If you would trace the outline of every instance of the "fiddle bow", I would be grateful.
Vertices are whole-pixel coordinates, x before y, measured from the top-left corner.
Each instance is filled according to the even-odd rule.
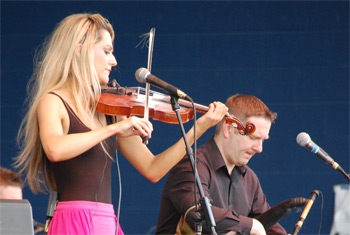
[[[146,83],[145,89],[139,87],[131,88],[115,87],[115,86],[104,88],[97,106],[97,111],[103,113],[111,115],[123,115],[129,116],[131,115],[142,116],[147,120],[149,120],[150,112],[153,119],[167,123],[178,123],[175,116],[175,112],[169,110],[170,106],[170,96],[155,92],[150,90],[150,84]],[[199,113],[206,113],[209,108],[205,106],[180,99],[179,104],[182,108],[180,115],[183,122],[187,122],[193,118],[194,114],[192,107]],[[247,122],[245,127],[239,119],[230,114],[226,114],[224,119],[235,128],[236,128],[241,135],[250,135],[254,133],[255,129],[255,125],[251,122]],[[150,32],[142,35],[140,37],[144,36],[144,40],[148,40],[148,57],[147,68],[150,73],[151,71],[152,63],[155,32],[155,28],[151,28]],[[144,144],[148,145],[148,137],[146,136],[142,138]],[[150,110],[150,97],[152,97],[152,106]]]
[[[155,33],[155,28],[151,28],[151,29],[149,33],[149,37],[148,42],[149,40],[148,51],[148,58],[147,67],[148,71],[151,71],[153,54],[153,50]],[[145,105],[144,114],[144,118],[147,120],[149,120],[149,100],[150,84],[148,83],[146,83]],[[148,137],[146,136],[142,138],[144,144],[148,145]]]

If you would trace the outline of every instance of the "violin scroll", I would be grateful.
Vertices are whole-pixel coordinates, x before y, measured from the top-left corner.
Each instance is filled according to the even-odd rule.
[[[241,135],[250,135],[254,133],[256,129],[255,125],[251,122],[247,122],[245,128],[242,122],[239,119],[232,115],[228,114],[225,117],[227,125],[228,124],[232,124],[232,126],[238,130]]]
[[[246,124],[245,131],[245,135],[250,135],[254,133],[256,129],[255,125],[251,122],[247,122]]]

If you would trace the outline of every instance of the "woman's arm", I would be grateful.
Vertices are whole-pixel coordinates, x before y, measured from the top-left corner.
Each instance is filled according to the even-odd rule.
[[[152,124],[144,119],[135,117],[126,118],[122,118],[116,123],[83,133],[72,134],[68,134],[69,122],[69,116],[63,103],[57,96],[48,94],[41,99],[38,108],[38,119],[40,132],[40,136],[43,148],[50,161],[57,162],[67,160],[75,157],[85,152],[109,137],[113,135],[118,135],[118,147],[121,152],[134,167],[143,175],[152,182],[156,182],[162,178],[186,153],[185,142],[181,139],[175,144],[160,154],[156,156],[142,143],[140,136],[148,136],[150,139],[153,128]],[[207,113],[197,120],[197,139],[208,129],[223,119],[224,116],[227,112],[227,107],[223,104],[219,102],[215,102],[209,105],[209,109]],[[194,142],[194,128],[192,127],[186,134],[188,141],[191,146]]]
[[[156,182],[160,180],[175,164],[179,162],[186,153],[186,147],[183,139],[181,139],[176,143],[155,157],[146,146],[142,142],[141,138],[138,136],[132,136],[127,138],[118,138],[118,148],[125,157],[141,174],[152,182]],[[209,105],[209,109],[207,113],[197,120],[196,132],[196,137],[199,138],[206,130],[215,125],[222,120],[224,116],[228,111],[227,107],[223,104],[219,102],[215,102]],[[194,128],[192,127],[186,134],[186,136],[190,145],[194,144]]]
[[[54,95],[46,94],[40,101],[37,112],[38,116],[38,120],[41,142],[44,150],[49,160],[55,162],[67,160],[75,157],[85,152],[109,137],[113,135],[117,135],[123,137],[134,135],[146,135],[150,136],[153,129],[152,124],[146,120],[134,117],[129,118],[119,123],[101,127],[91,131],[83,133],[72,134],[68,134],[69,124],[69,117],[66,108],[60,99]]]

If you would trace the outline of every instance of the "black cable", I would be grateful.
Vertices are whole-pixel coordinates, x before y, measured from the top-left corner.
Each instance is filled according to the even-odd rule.
[[[320,235],[322,224],[323,207],[324,199],[323,195],[321,191],[319,191],[319,192],[321,196],[321,202],[320,217],[319,231],[318,234]]]
[[[196,129],[196,110],[194,102],[192,101],[193,110],[194,114],[194,154],[193,152],[194,158],[194,169],[197,169],[197,146]],[[196,211],[198,210],[197,195],[197,186],[196,177],[194,177],[194,193],[195,205]]]
[[[94,196],[95,198],[95,202],[98,202],[98,193],[99,189],[102,184],[102,182],[104,178],[105,170],[107,166],[107,157],[105,154],[105,164],[103,169],[102,172],[100,180],[96,190],[96,192]]]
[[[122,194],[122,185],[121,180],[120,169],[119,164],[117,151],[116,150],[115,157],[116,165],[118,176],[119,191],[119,195],[117,211],[117,224],[116,235],[118,235],[119,225],[120,210]]]
[[[98,185],[94,196],[96,204],[97,206],[98,200],[98,192],[104,178],[105,172],[106,166],[107,168],[107,162],[108,164],[106,153],[105,155],[105,163],[104,167],[102,171],[101,177]],[[96,207],[96,209],[93,214],[91,218],[90,219],[90,223],[92,223],[92,220],[93,218],[96,214],[98,209]],[[102,147],[102,144],[101,145]]]

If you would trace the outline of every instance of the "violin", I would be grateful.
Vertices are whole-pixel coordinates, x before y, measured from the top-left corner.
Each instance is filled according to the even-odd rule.
[[[96,109],[96,111],[107,115],[116,116],[144,116],[145,109],[146,89],[139,87],[110,87],[110,86],[102,90]],[[173,111],[171,104],[171,97],[161,93],[150,90],[149,93],[149,116],[154,120],[172,124],[179,124],[175,111]],[[206,106],[205,106],[187,101],[179,98],[178,103],[180,106],[179,114],[182,122],[185,123],[193,119],[194,113],[193,104],[197,113],[205,113],[210,109]],[[232,115],[226,113],[225,119],[227,124],[231,124],[238,130],[241,135],[250,135],[254,133],[255,129],[255,125],[248,121],[245,128],[241,121]]]

